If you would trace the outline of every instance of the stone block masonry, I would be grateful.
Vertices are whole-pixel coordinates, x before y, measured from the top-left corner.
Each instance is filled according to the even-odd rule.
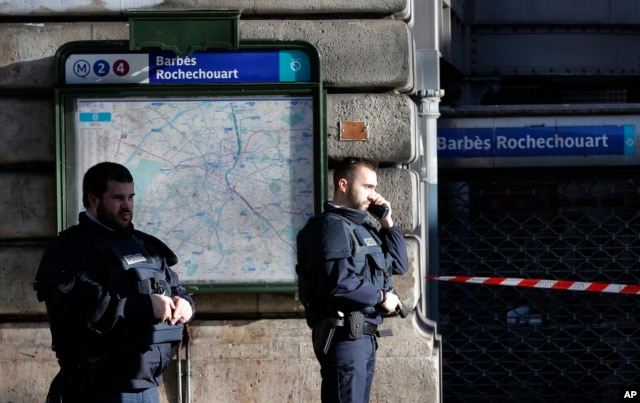
[[[393,204],[396,221],[407,235],[419,225],[420,202],[415,174],[405,168],[419,155],[416,109],[410,96],[414,83],[413,41],[407,21],[411,20],[411,0],[296,1],[152,0],[87,2],[78,0],[54,3],[44,0],[10,1],[0,9],[0,93],[0,187],[4,190],[0,196],[0,302],[0,373],[14,375],[0,378],[0,403],[42,402],[57,368],[42,304],[38,303],[31,284],[44,247],[56,233],[56,128],[54,124],[54,59],[57,49],[65,43],[82,40],[128,40],[129,31],[123,12],[132,8],[162,11],[202,10],[214,7],[243,10],[240,23],[241,39],[305,40],[313,44],[320,54],[324,87],[327,92],[326,123],[328,156],[332,161],[351,154],[377,159],[386,167],[380,171],[379,186]],[[300,304],[294,293],[218,293],[195,295],[199,317],[191,326],[193,336],[190,353],[191,402],[319,402],[320,378]],[[437,348],[419,336],[411,318],[390,318],[385,323],[397,336],[380,340],[379,362],[371,402],[404,401],[437,402],[439,381]],[[418,302],[421,279],[419,273],[419,239],[407,237],[412,271],[395,283],[406,304],[413,307]],[[183,348],[166,375],[160,398],[163,403],[177,402],[178,364],[185,384],[185,352]],[[344,141],[339,139],[339,127],[342,122],[362,121],[367,123],[368,137],[365,141]]]

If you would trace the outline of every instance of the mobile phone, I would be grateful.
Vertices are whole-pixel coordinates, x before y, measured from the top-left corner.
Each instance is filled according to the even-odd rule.
[[[371,203],[368,208],[369,212],[376,217],[381,220],[385,218],[388,215],[389,211],[389,206],[386,204],[382,204],[378,205]]]

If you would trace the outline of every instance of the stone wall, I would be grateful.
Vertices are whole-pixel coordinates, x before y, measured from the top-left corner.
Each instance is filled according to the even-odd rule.
[[[54,55],[61,45],[76,40],[128,40],[125,9],[176,11],[224,8],[241,9],[240,38],[299,39],[313,43],[320,53],[324,86],[328,93],[326,121],[329,159],[338,159],[347,155],[360,155],[405,167],[417,157],[417,112],[409,96],[413,86],[413,44],[408,22],[411,10],[410,0],[318,1],[213,1],[197,0],[149,1],[53,2],[45,0],[17,0],[0,6],[0,189],[0,279],[0,374],[0,402],[43,402],[49,383],[57,371],[43,305],[38,303],[31,286],[43,248],[57,232],[56,153],[54,115]],[[192,402],[319,402],[319,371],[310,346],[310,338],[296,294],[252,293],[195,294],[198,315],[192,326],[192,344],[176,351],[175,361],[165,378],[162,402],[177,402],[178,377],[184,389],[188,384]],[[379,359],[372,402],[400,401],[429,402],[439,400],[438,350],[431,339],[426,338],[413,319],[389,318],[384,325],[394,329],[395,337],[380,339]],[[397,222],[407,235],[419,225],[418,180],[408,169],[391,168],[380,171],[379,189],[393,204]],[[407,237],[412,269],[396,285],[408,305],[415,306],[420,293],[419,240]],[[338,121],[367,121],[370,138],[364,142],[340,142],[338,134]]]

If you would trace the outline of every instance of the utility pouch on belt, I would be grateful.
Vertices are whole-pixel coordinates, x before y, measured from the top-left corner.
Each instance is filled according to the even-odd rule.
[[[177,323],[172,325],[172,324],[164,322],[153,325],[152,339],[150,344],[155,344],[171,342],[175,343],[182,340],[183,328],[183,324]]]
[[[364,318],[364,314],[360,311],[354,311],[349,314],[349,337],[352,339],[360,339],[363,335],[365,324]]]

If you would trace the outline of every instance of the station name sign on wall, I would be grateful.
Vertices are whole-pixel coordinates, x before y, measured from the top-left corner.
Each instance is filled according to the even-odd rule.
[[[438,129],[438,158],[478,158],[501,157],[562,156],[630,155],[635,153],[635,125],[606,125],[604,126],[569,126],[547,127],[469,128],[444,128]]]
[[[311,75],[311,63],[309,57],[305,52],[297,50],[250,50],[235,52],[195,52],[188,56],[179,56],[172,52],[77,54],[70,55],[65,62],[65,84],[196,84],[270,83],[309,82]]]

